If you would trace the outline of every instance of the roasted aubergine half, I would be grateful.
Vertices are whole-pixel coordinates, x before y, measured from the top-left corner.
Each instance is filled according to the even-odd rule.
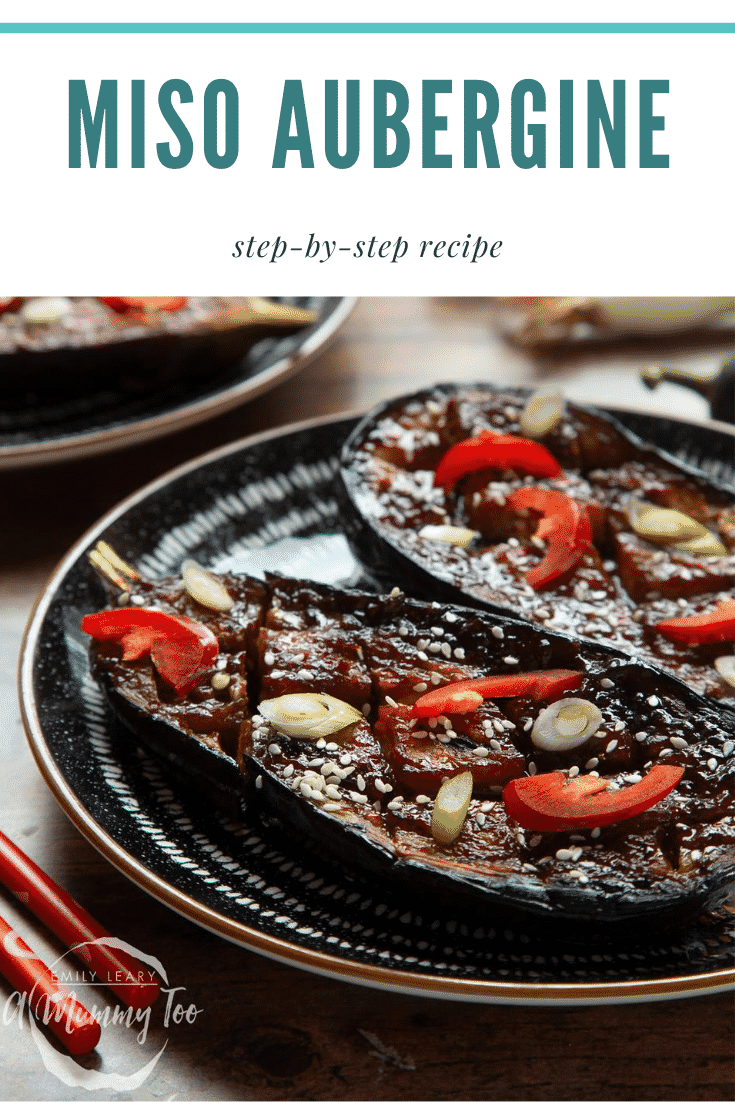
[[[735,704],[735,491],[642,441],[607,414],[566,403],[558,393],[447,384],[385,404],[358,424],[343,449],[340,489],[347,531],[357,552],[375,577],[399,583],[409,592],[498,611],[580,639],[605,643],[676,675],[697,691]]]
[[[186,562],[182,577],[151,583],[131,573],[113,607],[85,616],[82,627],[93,638],[93,667],[113,710],[131,732],[195,778],[245,792],[249,812],[277,822],[304,846],[395,888],[521,920],[545,918],[621,930],[630,922],[681,920],[721,901],[735,878],[735,715],[654,667],[594,643],[555,635],[538,626],[466,607],[414,602],[396,589],[387,595],[337,589],[304,580],[214,575]]]

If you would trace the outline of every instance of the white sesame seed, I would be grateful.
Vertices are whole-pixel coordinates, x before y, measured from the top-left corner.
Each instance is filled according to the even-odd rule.
[[[275,661],[275,657],[273,653],[269,651],[266,651],[263,657],[264,664],[269,667],[274,665]]]
[[[327,744],[325,739],[321,738],[316,743],[316,747],[319,749],[325,749]]]
[[[669,742],[670,740],[671,745],[677,749],[684,749],[688,747],[688,742],[684,739],[680,737],[670,737]]]
[[[274,756],[280,756],[282,753],[281,747],[275,743],[271,743],[268,747],[269,753]]]
[[[480,811],[475,817],[476,822],[482,829],[486,824],[486,816]]]
[[[691,852],[691,857],[692,861],[696,861],[700,860],[702,856],[702,852],[697,849]]]
[[[708,759],[707,765],[710,770],[716,770],[718,766],[718,761],[712,757]]]
[[[342,794],[337,786],[333,784],[327,784],[325,790],[326,796],[333,800],[337,800],[341,799]]]
[[[443,656],[448,659],[452,657],[452,649],[449,643],[441,643],[441,647],[440,649]]]
[[[401,808],[402,801],[397,798],[387,804],[388,810],[395,811]]]
[[[352,764],[352,757],[348,752],[340,757],[339,762],[341,766],[347,766]]]
[[[340,749],[339,744],[332,742],[326,742],[325,748],[330,751],[336,751]],[[317,742],[317,746],[319,745]]]
[[[519,665],[519,659],[515,657],[510,656],[506,656],[502,659],[504,663],[510,665]]]
[[[620,732],[624,730],[626,725],[623,720],[619,720],[614,723],[613,730],[617,732]]]
[[[428,688],[428,684],[425,682],[419,682],[413,686],[413,691],[416,692],[421,693],[425,692]]]
[[[368,797],[363,794],[359,793],[352,793],[351,796],[354,802],[363,805],[368,803]]]
[[[609,741],[605,748],[605,753],[612,753],[616,749],[618,745],[618,739],[614,739]]]
[[[362,707],[362,712],[365,717],[369,716],[371,708],[369,703],[365,703]]]
[[[722,747],[722,755],[725,757],[729,756],[735,748],[735,743],[732,741],[726,741]]]
[[[453,653],[454,657],[459,660],[464,660],[466,656],[465,648],[459,647],[455,647]]]
[[[428,795],[420,794],[415,797],[415,802],[418,804],[426,804],[432,801]]]
[[[439,733],[435,736],[437,741],[443,744],[448,744],[451,740],[451,736],[445,733],[443,734]]]
[[[496,625],[491,628],[491,632],[494,637],[498,639],[504,639],[504,633],[503,629],[499,626]]]
[[[398,630],[399,636],[404,637],[408,635],[408,628],[405,624],[401,624]]]
[[[663,758],[670,756],[674,753],[674,750],[670,748],[664,748],[659,752],[658,757]]]
[[[502,749],[501,743],[496,739],[490,739],[490,748],[496,752],[500,752]]]
[[[437,626],[432,626],[430,629],[431,633],[438,637],[444,636],[445,632],[444,628]]]
[[[647,698],[647,703],[652,707],[656,707],[660,705],[660,700],[656,695],[652,695]]]
[[[231,679],[229,674],[222,672],[217,672],[212,676],[210,684],[214,690],[221,690],[226,688],[229,684]]]
[[[601,833],[601,827],[594,827],[591,832],[591,837],[596,839],[600,837]]]
[[[572,778],[575,777],[579,774],[579,767],[574,766],[569,769],[568,777]]]
[[[600,686],[606,689],[610,689],[614,687],[614,682],[609,678],[602,678],[600,682]]]
[[[339,802],[335,802],[329,801],[323,803],[322,806],[323,810],[328,811],[333,811],[340,810],[343,805]]]
[[[533,725],[533,718],[527,718],[523,720],[523,731],[528,732]]]
[[[482,759],[489,757],[489,752],[487,748],[482,746],[476,746],[472,751],[473,756]]]
[[[574,854],[572,849],[562,848],[557,850],[555,855],[556,859],[564,861],[569,860],[574,860]]]
[[[535,762],[530,762],[528,766],[528,774],[531,776],[535,776],[537,773],[537,766]]]
[[[366,788],[366,782],[364,777],[360,773],[356,777],[356,783],[357,787],[360,792],[364,792]]]
[[[428,661],[428,655],[424,649],[418,649],[417,654],[418,658],[423,661]]]
[[[634,737],[635,737],[636,741],[643,742],[648,737],[645,731],[637,732]]]
[[[428,720],[428,725],[431,730],[435,730],[438,725],[438,719],[433,717]]]
[[[290,764],[285,767],[283,771],[283,775],[285,778],[289,778],[293,775],[294,771],[294,764]]]
[[[256,789],[262,789],[263,785],[263,780],[262,776],[257,776],[255,780],[255,785]]]
[[[585,764],[584,769],[594,769],[599,763],[599,758],[595,757],[591,757]]]
[[[453,613],[451,611],[447,611],[444,616],[445,621],[449,623],[453,623],[457,622],[458,617]]]
[[[401,595],[401,591],[399,587],[395,586],[390,592],[389,596],[393,598],[397,597]]]
[[[429,645],[430,640],[426,639],[420,639],[416,645],[419,651],[425,650]]]
[[[386,704],[391,707],[397,707],[395,700],[390,696],[386,694],[385,699]]]
[[[528,841],[528,845],[533,848],[537,847],[541,843],[543,835],[538,834],[534,834]]]

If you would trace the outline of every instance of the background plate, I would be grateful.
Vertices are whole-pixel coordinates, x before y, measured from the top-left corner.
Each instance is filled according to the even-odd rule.
[[[45,464],[108,452],[195,425],[238,406],[268,390],[307,365],[318,354],[322,352],[352,310],[354,298],[285,298],[277,300],[316,311],[318,322],[286,337],[269,337],[253,345],[238,363],[222,365],[213,359],[206,372],[165,375],[151,387],[149,376],[143,377],[132,368],[128,374],[104,372],[104,347],[100,353],[100,370],[77,377],[72,371],[57,388],[49,379],[29,381],[23,389],[14,388],[12,398],[6,393],[0,416],[0,470]]]
[[[541,930],[524,932],[494,923],[491,914],[467,910],[438,911],[430,899],[394,895],[381,883],[357,876],[299,849],[298,841],[261,822],[244,806],[224,810],[179,784],[157,760],[135,747],[116,724],[89,672],[87,641],[79,626],[82,615],[105,602],[102,590],[86,559],[86,549],[102,536],[152,578],[175,572],[186,556],[215,567],[259,573],[265,568],[339,584],[366,584],[341,532],[333,485],[340,447],[356,419],[330,418],[253,438],[196,460],[143,489],[101,520],[60,564],[40,598],[28,628],[21,658],[21,698],[27,733],[38,764],[61,806],[86,837],[120,870],[162,902],[221,936],[277,959],[324,974],[397,991],[487,1002],[577,1004],[671,998],[726,989],[735,983],[732,950],[735,914],[729,907],[690,926],[621,943],[551,943]],[[735,432],[625,412],[621,417],[634,430],[721,477],[732,476]]]

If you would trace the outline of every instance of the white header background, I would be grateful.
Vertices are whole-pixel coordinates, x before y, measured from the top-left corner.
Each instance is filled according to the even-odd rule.
[[[0,294],[491,294],[724,294],[731,286],[733,243],[732,195],[733,165],[731,67],[733,36],[701,34],[343,34],[27,34],[2,35],[3,159],[3,253]],[[68,80],[84,79],[94,105],[101,78],[119,81],[119,168],[84,168],[68,169]],[[411,150],[405,165],[390,170],[372,167],[372,82],[376,79],[398,80],[409,90]],[[627,168],[614,169],[602,139],[600,169],[586,168],[586,80],[600,79],[611,112],[613,79],[627,80]],[[353,169],[333,169],[323,155],[324,80],[361,80],[361,156]],[[208,166],[202,151],[202,97],[207,83],[222,77],[237,85],[240,102],[240,154],[234,166],[224,171]],[[501,168],[463,169],[462,86],[464,79],[487,79],[499,90],[500,112],[495,133]],[[523,170],[513,164],[510,151],[510,94],[514,83],[530,76],[546,87],[546,114],[526,118],[547,125],[547,168]],[[311,235],[344,247],[361,240],[408,241],[408,254],[396,264],[337,251],[325,264],[290,250],[281,260],[232,258],[236,240],[280,238],[303,248]],[[284,79],[303,81],[316,167],[302,170],[298,155],[289,152],[285,169],[271,168]],[[156,141],[176,142],[157,108],[158,89],[170,77],[186,80],[195,101],[178,109],[195,142],[190,166],[173,171],[158,164]],[[437,96],[437,113],[448,115],[448,131],[437,133],[436,152],[453,154],[452,169],[421,168],[421,79],[451,79],[454,92]],[[641,79],[669,79],[670,92],[654,96],[654,114],[665,115],[665,131],[653,133],[653,152],[669,154],[669,169],[638,169],[638,84]],[[504,242],[496,259],[419,258],[420,241],[464,239]],[[558,100],[560,79],[575,81],[575,168],[558,167]],[[146,80],[146,168],[130,169],[130,82]],[[213,7],[206,18],[234,17]],[[64,11],[64,19],[93,17]],[[460,6],[450,17],[467,18]]]

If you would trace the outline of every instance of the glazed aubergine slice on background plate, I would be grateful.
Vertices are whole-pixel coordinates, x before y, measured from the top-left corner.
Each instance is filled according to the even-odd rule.
[[[698,696],[674,677],[603,645],[548,633],[538,626],[476,609],[413,601],[397,590],[383,596],[272,576],[262,582],[236,575],[211,576],[191,567],[184,581],[128,579],[122,605],[84,618],[83,629],[94,636],[94,670],[114,711],[131,731],[180,770],[234,791],[244,785],[247,803],[324,857],[381,878],[381,883],[519,920],[546,920],[625,933],[627,925],[683,920],[722,901],[735,877],[735,718],[732,711]],[[191,632],[193,664],[182,663],[179,632]],[[172,651],[162,617],[172,619]],[[548,783],[560,788],[549,804]]]
[[[732,484],[707,475],[642,440],[603,411],[575,406],[555,394],[473,384],[446,384],[386,403],[360,421],[343,447],[339,486],[345,526],[355,551],[379,583],[398,584],[417,595],[471,605],[526,619],[553,631],[610,645],[678,676],[696,691],[735,705],[732,641],[735,637],[735,495]],[[667,621],[703,616],[705,628],[666,632]]]

